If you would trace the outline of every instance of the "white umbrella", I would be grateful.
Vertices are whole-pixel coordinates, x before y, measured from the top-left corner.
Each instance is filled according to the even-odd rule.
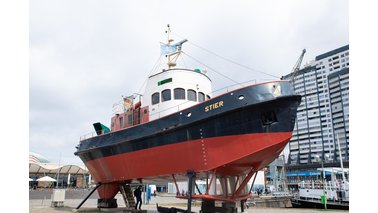
[[[56,179],[52,178],[48,176],[45,176],[36,180],[39,181],[52,182],[56,182]]]

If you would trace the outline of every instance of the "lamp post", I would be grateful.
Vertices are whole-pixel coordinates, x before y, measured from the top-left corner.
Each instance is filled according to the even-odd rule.
[[[327,210],[327,197],[325,191],[325,180],[324,163],[324,159],[322,158],[318,155],[316,155],[315,158],[319,159],[321,162],[321,166],[322,170],[320,171],[323,173],[321,173],[323,189],[323,195],[321,197],[321,201],[324,205],[324,209]],[[329,155],[324,155],[324,158],[327,158],[328,156]]]

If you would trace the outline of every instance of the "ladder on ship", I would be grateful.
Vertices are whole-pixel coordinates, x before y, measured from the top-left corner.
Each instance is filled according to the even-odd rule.
[[[136,203],[135,202],[132,190],[129,184],[128,184],[122,183],[124,184],[120,184],[120,191],[123,197],[125,204],[127,208],[134,208]]]

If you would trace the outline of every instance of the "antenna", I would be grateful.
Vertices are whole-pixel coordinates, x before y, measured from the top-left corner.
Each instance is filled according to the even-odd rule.
[[[176,62],[182,51],[182,44],[188,41],[189,40],[185,39],[172,45],[171,42],[173,42],[175,40],[170,37],[171,29],[170,31],[170,26],[171,25],[167,24],[167,30],[165,31],[167,34],[167,42],[165,45],[167,53],[166,56],[168,61],[167,64],[169,69],[170,69],[176,66]]]

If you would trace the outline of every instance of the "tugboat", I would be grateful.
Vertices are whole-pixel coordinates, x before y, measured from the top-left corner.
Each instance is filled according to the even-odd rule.
[[[257,172],[275,159],[285,147],[291,137],[301,96],[294,93],[292,86],[289,81],[279,80],[242,86],[236,89],[228,89],[222,94],[215,96],[212,91],[212,81],[206,73],[198,69],[176,68],[176,61],[182,52],[182,46],[187,40],[173,44],[169,34],[170,30],[168,25],[168,41],[163,46],[163,51],[168,60],[168,68],[149,76],[144,93],[138,97],[124,98],[122,105],[114,110],[110,128],[100,123],[93,124],[97,135],[82,137],[75,153],[86,165],[97,185],[96,189],[99,194],[98,207],[118,207],[114,196],[121,190],[123,195],[124,186],[133,183],[151,183],[184,181],[189,180],[188,196],[179,195],[176,197],[188,199],[188,211],[190,212],[191,199],[204,200],[202,211],[211,211],[215,209],[214,201],[233,203],[251,198],[252,185],[249,189],[247,183],[252,177],[256,178]],[[206,191],[194,194],[196,184],[195,179],[205,180],[207,184]],[[213,190],[217,179],[221,180],[222,193]]]

